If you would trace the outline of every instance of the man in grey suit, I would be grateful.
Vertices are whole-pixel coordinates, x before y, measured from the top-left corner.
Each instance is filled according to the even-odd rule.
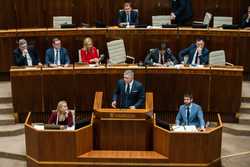
[[[45,64],[51,67],[63,66],[65,67],[69,65],[70,61],[67,49],[61,47],[61,40],[57,38],[55,38],[52,40],[52,44],[53,48],[50,48],[46,50],[45,59]]]
[[[199,128],[200,128],[200,130],[204,131],[205,123],[203,116],[203,113],[201,107],[197,104],[193,103],[193,99],[192,94],[185,94],[184,97],[184,104],[180,106],[179,111],[176,117],[176,125],[194,125]]]
[[[145,96],[144,89],[143,85],[139,82],[135,80],[134,79],[134,73],[132,70],[128,70],[124,72],[124,78],[119,80],[117,83],[117,86],[114,92],[112,100],[112,107],[115,108],[119,107],[120,108],[128,108],[133,109],[140,108],[144,107]]]

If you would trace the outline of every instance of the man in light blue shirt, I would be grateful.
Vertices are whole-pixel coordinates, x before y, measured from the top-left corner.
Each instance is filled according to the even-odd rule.
[[[184,97],[184,104],[180,106],[179,111],[176,117],[176,125],[194,125],[199,128],[203,131],[204,130],[205,122],[203,116],[203,112],[201,108],[198,104],[193,103],[193,99],[192,94],[185,94]]]

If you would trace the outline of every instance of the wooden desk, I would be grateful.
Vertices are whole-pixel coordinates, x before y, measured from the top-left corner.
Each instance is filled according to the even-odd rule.
[[[222,139],[222,129],[223,125],[219,114],[218,113],[217,122],[217,127],[216,127],[204,132],[198,132],[194,133],[186,132],[187,133],[179,132],[175,132],[169,131],[160,127],[155,124],[154,127],[154,149],[159,153],[168,157],[170,162],[181,164],[178,166],[187,165],[193,166],[200,164],[200,166],[220,166],[221,147]]]
[[[244,66],[244,71],[250,73],[250,66],[248,62],[250,62],[250,52],[248,52],[250,36],[250,30],[225,30],[216,28],[202,29],[194,29],[186,27],[179,28],[163,29],[128,28],[130,29],[114,28],[83,28],[61,29],[41,28],[27,29],[18,29],[0,30],[0,72],[8,72],[13,61],[12,52],[17,47],[16,42],[19,38],[25,38],[38,49],[41,62],[44,62],[45,58],[45,50],[49,47],[51,47],[51,41],[54,36],[59,37],[62,41],[64,47],[68,49],[71,61],[73,63],[78,61],[78,49],[82,48],[82,41],[87,36],[92,36],[95,45],[101,52],[108,56],[108,52],[106,43],[112,40],[123,38],[125,43],[127,55],[135,57],[136,62],[143,61],[150,48],[160,47],[161,41],[166,41],[169,48],[171,48],[173,53],[177,57],[180,50],[189,46],[194,42],[197,37],[204,37],[206,42],[206,46],[210,51],[219,50],[225,50],[226,56],[226,61],[238,65]]]
[[[132,68],[135,72],[135,79],[140,81],[144,85],[146,90],[154,93],[154,112],[160,112],[166,114],[172,112],[177,113],[179,105],[183,103],[183,94],[189,91],[193,93],[195,102],[201,105],[204,111],[208,113],[212,112],[221,113],[223,121],[237,121],[236,114],[239,110],[240,106],[241,91],[243,67],[211,67],[199,68],[185,67],[178,69],[171,67],[160,68],[154,67],[120,66],[89,68],[85,66],[78,66],[62,69],[51,69],[43,68],[39,70],[35,70],[12,69],[11,74],[14,111],[20,114],[28,111],[45,112],[54,109],[58,101],[64,99],[68,101],[71,108],[75,108],[79,111],[92,111],[95,92],[100,91],[104,92],[103,107],[110,107],[112,95],[116,85],[117,80],[122,78],[124,70]],[[36,85],[33,84],[33,89],[28,88],[32,83],[36,83]],[[19,74],[23,74],[21,78]],[[31,73],[34,77],[30,77]],[[22,100],[25,98],[30,100]]]
[[[129,166],[133,165],[144,166],[195,166],[203,166],[214,167],[220,165],[222,130],[222,122],[218,113],[217,126],[204,132],[188,133],[172,132],[157,126],[155,122],[155,117],[150,117],[150,119],[141,119],[139,123],[137,119],[115,119],[111,118],[108,120],[95,116],[95,114],[102,110],[101,101],[95,100],[95,112],[92,116],[91,120],[91,124],[74,131],[44,130],[37,130],[32,127],[32,123],[41,122],[34,113],[29,113],[25,123],[25,135],[27,155],[27,167],[44,167],[55,166],[62,167],[66,165],[87,167],[90,166]],[[145,111],[149,111],[153,107],[153,103],[147,101],[153,100],[152,96],[146,99],[146,104]],[[136,109],[132,111],[128,109],[125,114],[137,114]],[[118,109],[118,113],[110,112],[114,114],[120,114]],[[150,94],[146,95],[147,98]]]

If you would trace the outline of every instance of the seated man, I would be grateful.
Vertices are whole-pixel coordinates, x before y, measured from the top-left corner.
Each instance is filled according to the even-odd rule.
[[[187,64],[198,65],[204,65],[208,64],[209,53],[208,49],[204,47],[205,45],[204,39],[200,38],[197,38],[196,40],[196,44],[192,44],[187,48],[184,49],[179,52],[179,60],[183,65],[184,63],[184,56],[187,55],[188,55],[188,59]]]
[[[145,107],[144,106],[145,97],[144,92],[144,88],[142,84],[134,79],[134,73],[132,70],[128,70],[124,72],[124,79],[122,79],[117,82],[117,86],[114,92],[112,100],[112,107],[115,108],[117,107],[122,108],[128,108],[133,109]]]
[[[46,50],[45,59],[45,64],[51,67],[64,66],[68,66],[70,62],[70,61],[67,49],[61,47],[61,40],[57,39],[59,38],[55,38],[52,40],[52,44],[53,48],[50,48]]]
[[[165,43],[161,43],[161,49],[155,48],[156,49],[151,49],[147,56],[146,57],[144,62],[146,64],[144,65],[163,66],[173,65],[177,63],[177,61],[170,48],[166,48],[166,44]]]
[[[123,26],[122,23],[129,23],[129,25],[137,25],[139,23],[138,12],[134,11],[132,8],[132,3],[130,2],[126,2],[124,3],[124,7],[123,9],[125,10],[120,11],[118,17],[118,24],[121,26]]]
[[[31,48],[28,48],[27,43],[28,42],[24,39],[20,39],[18,43],[19,44],[19,48],[16,48],[13,53],[14,59],[14,65],[19,66],[28,66],[41,65],[37,51]]]
[[[241,28],[245,28],[250,27],[250,6],[248,6],[248,13],[243,16],[241,22],[241,26],[240,24]]]
[[[64,125],[66,125],[70,127],[73,125],[73,116],[71,112],[69,111],[68,110],[67,102],[65,101],[60,101],[58,104],[56,111],[57,112],[52,112],[52,113],[49,118],[48,122],[49,124],[62,125],[61,128],[62,130],[64,127]]]
[[[194,125],[202,130],[204,130],[205,122],[204,123],[203,113],[201,107],[197,104],[193,103],[193,98],[191,94],[185,94],[184,97],[184,104],[180,106],[179,111],[176,117],[176,125]]]
[[[191,1],[189,0],[171,0],[172,4],[172,11],[170,15],[171,16],[171,20],[176,21],[174,22],[178,25],[184,25],[189,23],[190,22],[191,24],[192,16],[192,8]]]

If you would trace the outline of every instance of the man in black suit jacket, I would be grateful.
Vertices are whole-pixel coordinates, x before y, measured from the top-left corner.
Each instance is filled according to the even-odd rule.
[[[189,47],[184,49],[179,52],[179,60],[183,65],[184,63],[184,56],[187,55],[188,55],[188,61],[186,62],[187,64],[200,65],[204,65],[208,64],[209,55],[209,51],[206,47],[205,49],[205,44],[204,39],[200,38],[197,38],[195,44],[191,44]]]
[[[122,25],[120,24],[125,23],[129,23],[129,25],[137,25],[139,23],[138,12],[133,10],[132,7],[132,6],[131,2],[125,2],[124,5],[124,7],[122,11],[119,11],[118,19],[118,23],[121,27]]]
[[[134,73],[132,70],[128,70],[124,72],[124,79],[122,79],[117,82],[117,86],[114,92],[112,100],[112,107],[114,108],[118,107],[119,108],[131,108],[129,109],[143,108],[144,106],[145,97],[144,88],[142,84],[134,79]]]
[[[20,46],[13,51],[14,65],[19,66],[28,66],[41,65],[37,51],[31,48],[28,48],[27,43],[28,42],[24,39],[20,39],[18,43],[19,45]]]
[[[156,48],[154,49],[150,49],[150,50],[144,61],[145,65],[158,66],[164,66],[173,65],[177,63],[177,61],[170,48],[166,48],[166,44],[165,43],[161,43],[161,49]]]
[[[250,6],[248,6],[248,13],[243,16],[241,22],[241,28],[245,28],[250,27]]]
[[[183,25],[189,23],[187,22],[191,21],[192,17],[192,5],[190,0],[170,0],[172,1],[172,5],[171,20],[175,20],[175,23],[179,25]]]
[[[70,64],[70,60],[67,49],[61,47],[61,40],[57,38],[54,38],[52,41],[52,46],[54,47],[46,49],[45,58],[45,64],[51,67],[63,66],[65,67],[69,65]]]

